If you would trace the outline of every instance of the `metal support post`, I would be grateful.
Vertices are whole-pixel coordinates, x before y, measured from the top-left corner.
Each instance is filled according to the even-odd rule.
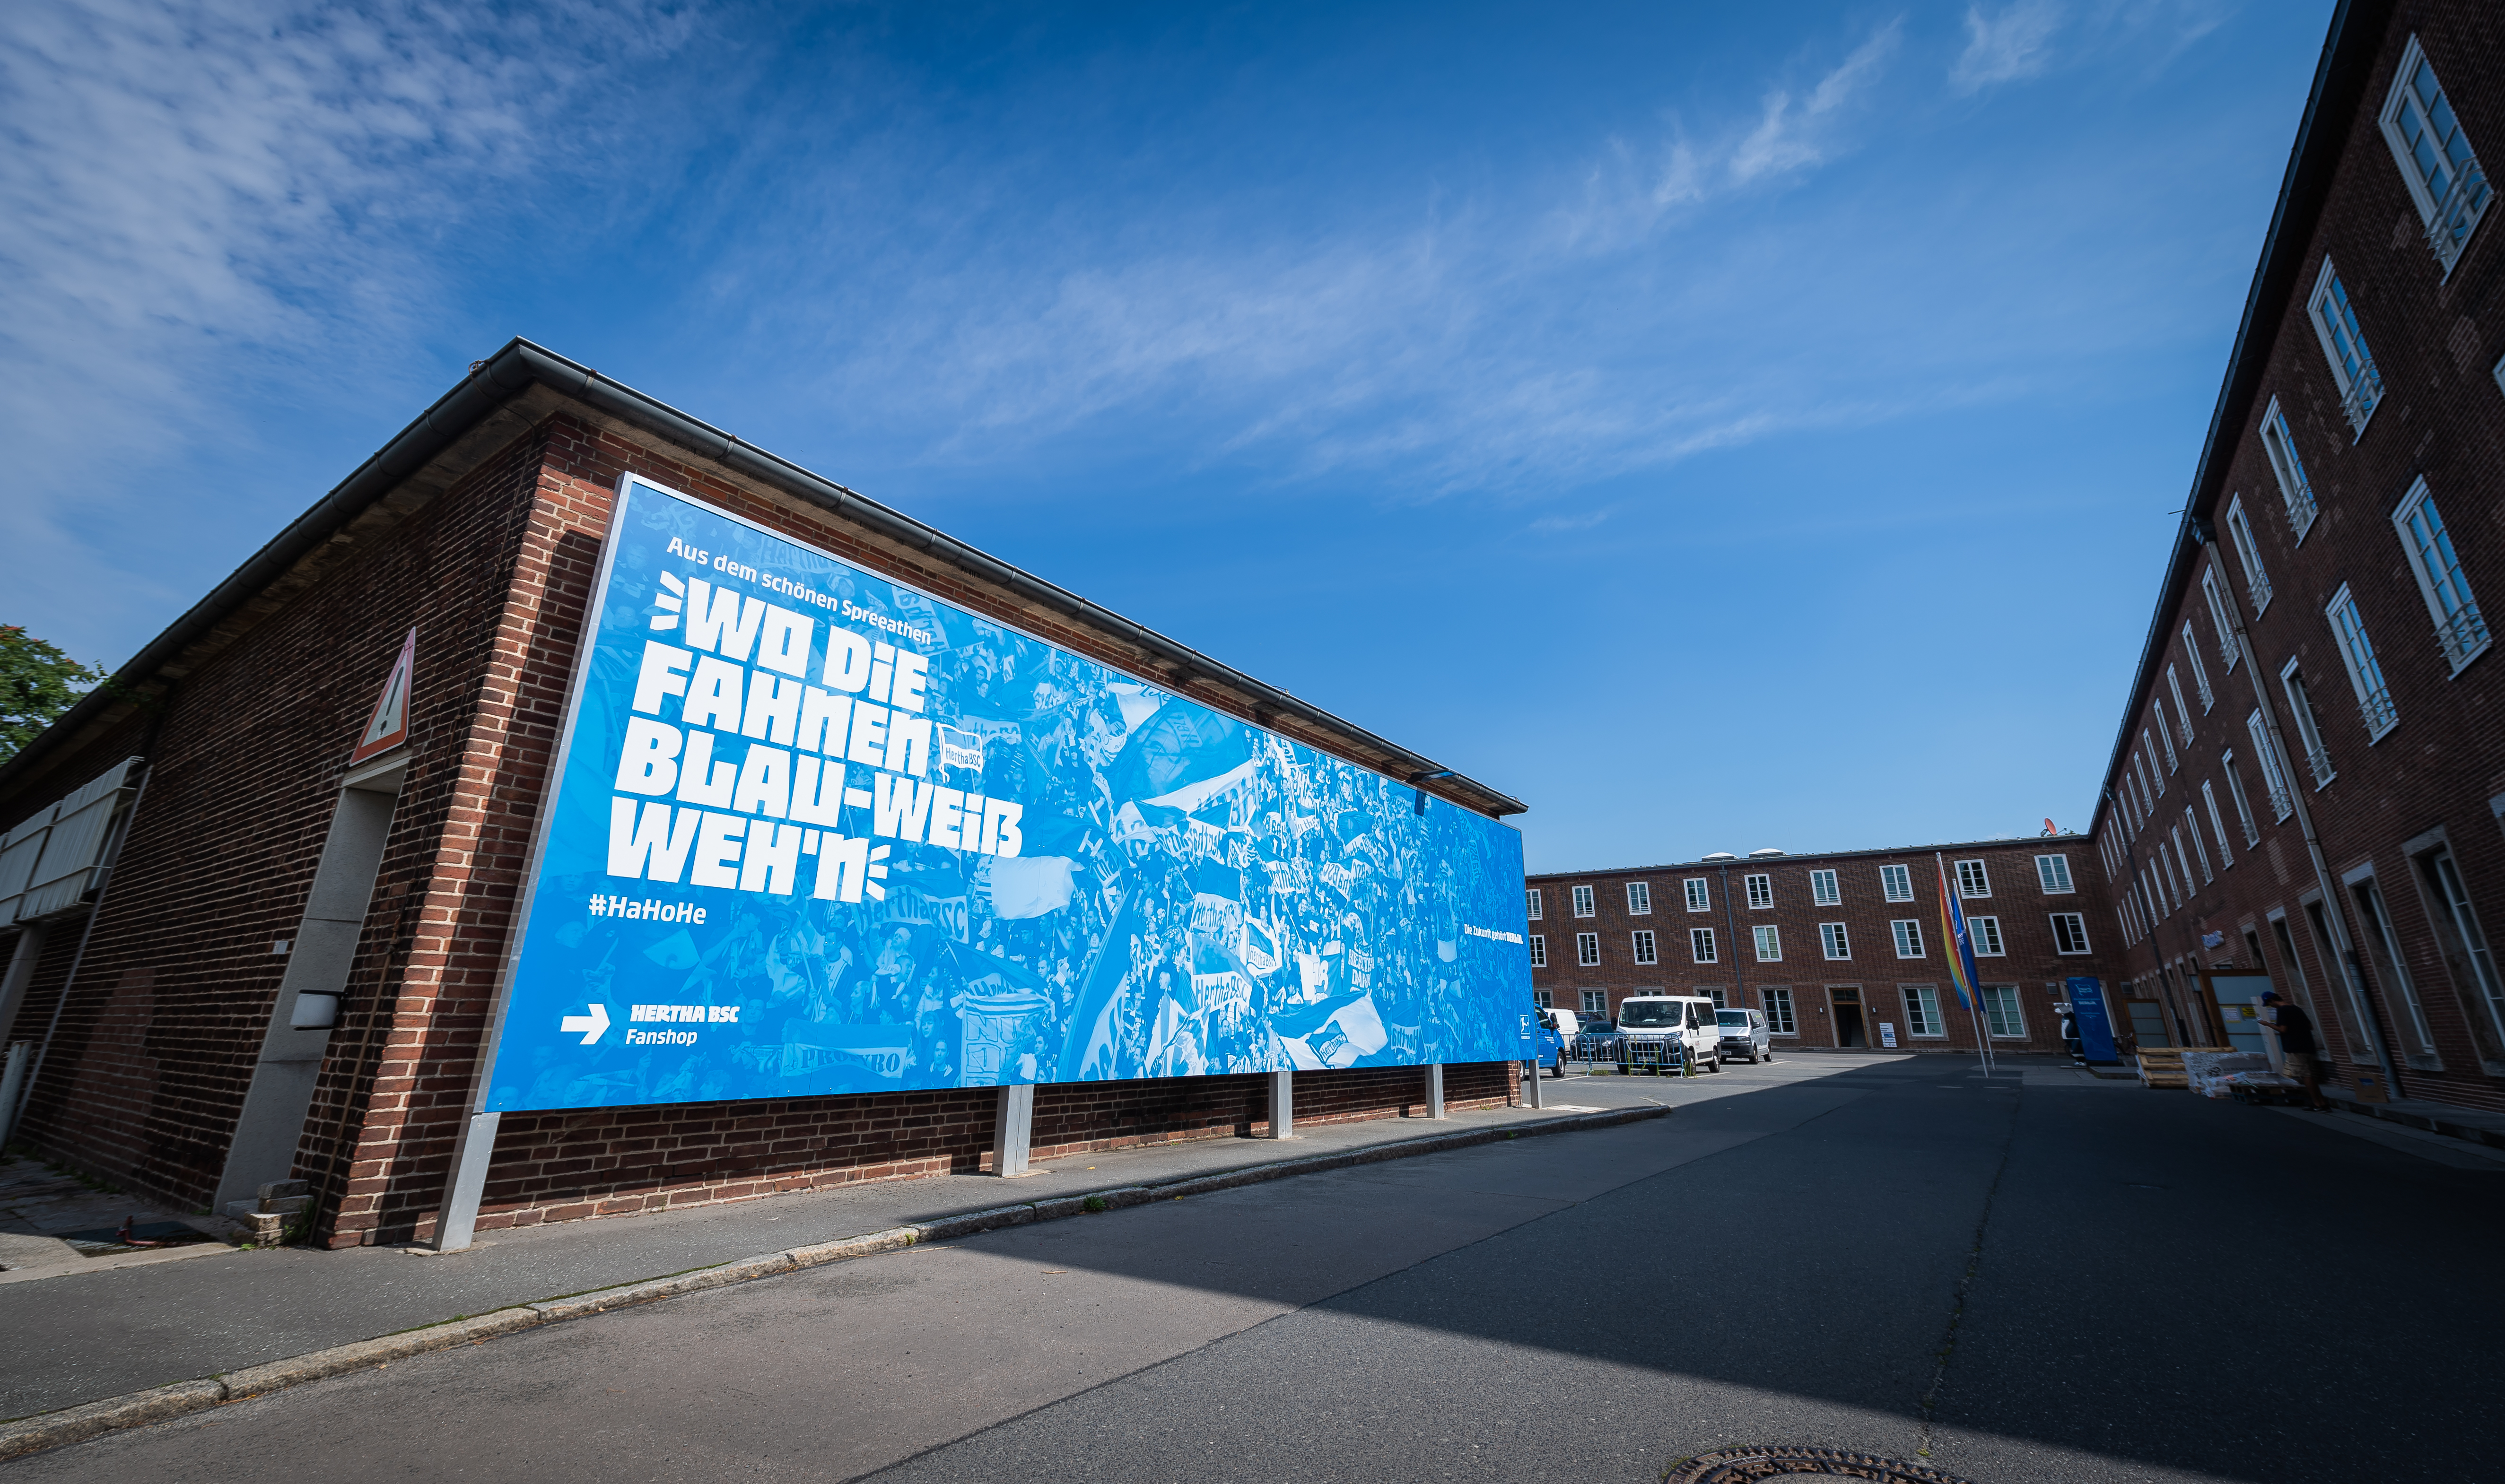
[[[1270,1073],[1270,1138],[1283,1140],[1296,1137],[1293,1131],[1293,1070],[1282,1070]]]
[[[1543,1108],[1543,1095],[1539,1063],[1535,1058],[1525,1064],[1526,1072],[1524,1083],[1525,1106],[1532,1109]]]
[[[1427,1069],[1427,1090],[1428,1120],[1440,1122],[1446,1118],[1443,1068],[1443,1064],[1430,1064]]]
[[[1033,1085],[1005,1085],[1000,1087],[995,1141],[995,1174],[1003,1178],[1021,1178],[1030,1174],[1029,1159],[1035,1088]]]
[[[456,1142],[453,1162],[438,1225],[435,1250],[441,1253],[465,1250],[472,1244],[477,1213],[492,1154],[500,1113],[491,1112],[473,1115],[465,1121]]]

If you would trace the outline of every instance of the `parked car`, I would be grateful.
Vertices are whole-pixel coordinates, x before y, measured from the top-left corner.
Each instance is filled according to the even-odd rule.
[[[1560,1078],[1566,1076],[1565,1063],[1568,1048],[1575,1040],[1580,1028],[1578,1018],[1573,1012],[1557,1008],[1541,1008],[1535,1011],[1538,1030],[1535,1062],[1539,1065],[1553,1066]]]
[[[1683,1065],[1712,1071],[1720,1070],[1721,1033],[1715,1006],[1707,997],[1666,996],[1632,997],[1620,1003],[1618,1069],[1623,1074],[1638,1066],[1666,1072]]]
[[[1717,1012],[1716,1018],[1719,1023],[1720,1054],[1757,1064],[1771,1059],[1771,1038],[1764,1013],[1756,1009],[1724,1009]]]

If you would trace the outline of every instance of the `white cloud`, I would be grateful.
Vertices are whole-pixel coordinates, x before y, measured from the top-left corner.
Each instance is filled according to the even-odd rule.
[[[1993,16],[1987,16],[1980,6],[1970,6],[1964,18],[1969,42],[1950,71],[1950,82],[1956,90],[1969,93],[1992,85],[2039,75],[2051,63],[2051,41],[2064,19],[2061,7],[2052,0],[2017,0]]]
[[[1842,109],[1871,85],[1901,40],[1901,20],[1883,26],[1812,88],[1806,101],[1795,111],[1791,91],[1780,88],[1765,95],[1760,121],[1732,154],[1729,169],[1740,183],[1822,163],[1833,147],[1831,125]]]

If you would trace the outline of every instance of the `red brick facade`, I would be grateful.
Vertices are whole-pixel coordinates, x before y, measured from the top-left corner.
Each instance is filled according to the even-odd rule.
[[[2204,975],[2261,975],[2313,1013],[2336,1082],[2387,1064],[2405,1095],[2505,1110],[2505,988],[2485,936],[2505,928],[2505,692],[2480,619],[2459,623],[2449,646],[2404,518],[2423,492],[2446,527],[2459,569],[2448,579],[2474,602],[2505,602],[2505,408],[2496,367],[2505,352],[2505,213],[2487,209],[2449,265],[2429,244],[2430,202],[2416,197],[2382,125],[2414,37],[2473,149],[2505,161],[2505,16],[2487,4],[2354,5],[2332,41],[2262,264],[2109,772],[2094,831],[2115,912],[2099,926],[2126,939],[2129,991],[2178,1039],[2216,1044],[2223,1030]],[[2334,364],[2311,305],[2335,273],[2382,386],[2352,419],[2343,384],[2374,384]],[[2275,404],[2303,480],[2274,463]]]
[[[1807,1049],[1882,1046],[1888,1025],[1904,1051],[1974,1050],[1978,1018],[1958,1006],[1940,934],[1939,854],[1956,883],[1960,862],[1968,864],[1960,899],[1975,939],[1980,984],[2017,991],[2000,1005],[1995,1047],[2059,1052],[2058,1004],[2069,976],[2111,978],[2113,941],[2087,839],[2064,835],[2031,840],[1763,858],[1717,858],[1637,870],[1532,876],[1535,992],[1550,1004],[1588,1015],[1597,1006],[1613,1021],[1623,999],[1638,993],[1709,994],[1727,1006],[1766,1009],[1780,1045]],[[2064,952],[2056,941],[2055,915],[2078,915],[2085,951]],[[2046,890],[2046,870],[2070,889]],[[1897,922],[1914,924],[1904,939],[1901,954]],[[1652,963],[1640,961],[1647,932]]]
[[[117,677],[128,699],[0,779],[0,824],[19,819],[127,755],[150,764],[108,886],[88,918],[53,926],[9,1038],[49,1044],[18,1138],[53,1156],[194,1210],[215,1192],[288,960],[271,947],[298,930],[353,745],[408,628],[419,630],[407,772],[294,1167],[316,1191],[321,1231],[334,1246],[412,1240],[433,1230],[507,945],[616,481],[630,469],[1224,709],[1374,767],[1361,732],[1354,745],[975,578],[954,566],[541,387],[530,387],[151,675]],[[502,1121],[479,1225],[494,1227],[980,1167],[992,1144],[994,1093],[982,1089],[513,1116]],[[1257,1078],[1041,1088],[1032,1142],[1035,1156],[1252,1131],[1268,1118]],[[1424,1097],[1422,1070],[1298,1074],[1299,1120],[1398,1116]],[[1449,1101],[1466,1107],[1511,1096],[1509,1067],[1448,1068]]]

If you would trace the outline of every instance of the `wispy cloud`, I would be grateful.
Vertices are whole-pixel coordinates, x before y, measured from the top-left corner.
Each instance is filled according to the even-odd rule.
[[[1740,143],[1730,161],[1731,176],[1742,184],[1768,175],[1813,166],[1825,160],[1834,147],[1832,129],[1840,114],[1868,88],[1901,42],[1901,20],[1890,20],[1855,49],[1843,62],[1821,78],[1796,109],[1792,91],[1779,88],[1765,95],[1759,124]]]
[[[1950,71],[1950,83],[1957,91],[1971,93],[1989,86],[2039,75],[2052,60],[2052,40],[2064,21],[2063,8],[2052,0],[2016,0],[1995,14],[1987,14],[1981,6],[1969,6],[1964,19],[1969,42]]]

